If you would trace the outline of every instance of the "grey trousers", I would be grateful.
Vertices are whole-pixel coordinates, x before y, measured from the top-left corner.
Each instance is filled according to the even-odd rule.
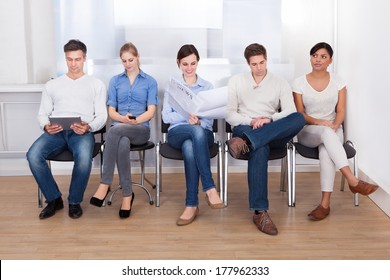
[[[103,169],[101,183],[104,184],[111,185],[113,180],[115,165],[116,163],[119,176],[119,183],[122,188],[122,193],[124,197],[132,195],[132,187],[130,157],[130,144],[138,145],[146,143],[150,137],[150,128],[143,125],[135,125],[119,123],[109,128],[106,139],[103,157]]]

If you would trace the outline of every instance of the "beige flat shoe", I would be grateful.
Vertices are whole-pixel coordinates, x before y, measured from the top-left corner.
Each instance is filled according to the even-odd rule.
[[[194,213],[192,217],[189,218],[191,219],[183,219],[179,217],[176,222],[176,223],[178,226],[182,226],[190,224],[194,221],[196,217],[199,213],[199,208],[197,207],[195,212]]]

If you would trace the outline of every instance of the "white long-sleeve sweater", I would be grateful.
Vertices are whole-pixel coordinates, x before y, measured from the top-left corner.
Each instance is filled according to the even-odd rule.
[[[85,75],[75,80],[71,79],[65,74],[46,83],[42,93],[40,108],[38,115],[38,120],[41,128],[43,131],[44,126],[49,123],[49,116],[80,116],[82,121],[88,123],[91,128],[91,131],[96,131],[100,129],[105,125],[107,118],[107,112],[106,103],[107,95],[106,88],[103,82],[91,76]]]
[[[260,116],[270,117],[275,121],[284,117],[296,111],[291,88],[287,81],[281,78],[275,76],[271,73],[269,71],[259,85],[256,84],[251,72],[234,75],[229,81],[228,86],[228,95],[227,114],[226,119],[233,127],[239,125],[250,125],[251,120]]]

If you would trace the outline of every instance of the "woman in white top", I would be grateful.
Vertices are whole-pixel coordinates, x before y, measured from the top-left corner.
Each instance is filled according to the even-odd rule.
[[[318,147],[319,151],[320,169],[320,176],[322,196],[321,202],[312,212],[308,214],[309,218],[316,221],[321,220],[328,216],[330,211],[330,199],[333,188],[335,173],[337,169],[343,174],[348,182],[350,190],[354,193],[359,193],[363,195],[368,195],[374,192],[378,187],[363,181],[354,176],[349,167],[348,160],[343,145],[343,130],[342,125],[345,116],[346,94],[346,86],[344,81],[336,75],[327,71],[328,66],[332,63],[333,50],[329,44],[322,42],[315,45],[310,51],[310,60],[312,67],[312,71],[306,75],[300,77],[295,80],[293,84],[293,93],[297,111],[304,114],[306,121],[306,125],[298,135],[298,142],[309,147]]]

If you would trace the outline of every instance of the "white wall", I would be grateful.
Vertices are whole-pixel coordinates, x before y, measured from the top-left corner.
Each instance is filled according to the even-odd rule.
[[[389,143],[390,135],[389,123],[390,117],[389,67],[390,63],[389,47],[390,43],[390,33],[387,28],[390,24],[390,18],[388,14],[390,10],[390,2],[386,0],[338,0],[338,58],[337,69],[340,74],[348,80],[347,124],[347,133],[349,138],[353,140],[359,152],[358,156],[359,168],[373,180],[379,184],[385,192],[390,193],[390,147]]]
[[[282,51],[282,57],[295,65],[295,78],[311,71],[309,50],[317,43],[323,41],[332,45],[335,43],[334,36],[334,1],[324,0],[282,0],[282,28],[283,32]]]
[[[25,30],[25,22],[24,17],[25,15],[24,0],[8,0],[6,1],[2,0],[0,3],[0,61],[0,83],[27,83],[28,77],[28,72],[27,55],[25,45],[26,45]]]
[[[36,0],[32,1],[16,0],[0,0],[0,84],[14,84],[43,83],[47,81],[50,77],[54,77],[55,71],[55,40],[53,24],[52,0]]]

